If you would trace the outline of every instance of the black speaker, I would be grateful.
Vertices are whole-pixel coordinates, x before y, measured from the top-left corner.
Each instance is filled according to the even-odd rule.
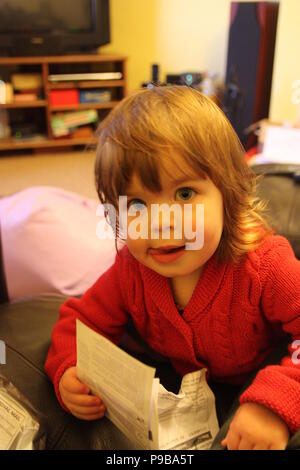
[[[157,64],[152,64],[152,83],[157,84],[159,83],[159,65]]]
[[[270,100],[274,55],[279,7],[279,2],[267,2],[231,2],[230,27],[225,84],[223,100],[223,110],[231,122],[245,148],[250,148],[255,142],[253,135],[245,135],[245,129],[258,120],[268,117]]]

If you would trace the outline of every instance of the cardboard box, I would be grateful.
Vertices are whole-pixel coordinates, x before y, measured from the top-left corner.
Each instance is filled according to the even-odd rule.
[[[49,96],[51,106],[55,106],[74,105],[79,104],[79,93],[77,89],[62,89],[60,90],[51,90]]]
[[[106,103],[111,101],[111,93],[109,90],[95,89],[89,89],[87,90],[80,90],[79,95],[80,103]]]

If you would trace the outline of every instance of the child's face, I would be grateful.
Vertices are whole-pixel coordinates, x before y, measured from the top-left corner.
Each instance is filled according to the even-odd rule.
[[[161,192],[157,193],[152,192],[143,186],[138,176],[134,173],[126,192],[128,212],[127,223],[127,238],[126,243],[132,255],[140,262],[151,269],[164,276],[171,278],[188,275],[196,271],[201,273],[205,264],[217,249],[221,238],[223,227],[223,202],[221,192],[209,178],[204,179],[189,170],[183,159],[179,155],[176,159],[176,165],[169,160],[163,164],[167,171],[162,169],[160,174],[162,186]],[[161,211],[157,217],[153,217],[154,204],[166,204],[170,208],[173,204],[177,204],[177,214],[181,213],[181,217],[174,216],[174,212]],[[137,237],[137,232],[141,233],[143,227],[147,229],[143,236]],[[204,206],[204,226],[200,211]],[[184,176],[188,170],[191,177]],[[131,210],[136,214],[130,215]],[[189,214],[187,205],[189,205]]]

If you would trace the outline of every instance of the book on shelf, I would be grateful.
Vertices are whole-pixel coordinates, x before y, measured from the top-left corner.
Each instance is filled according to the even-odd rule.
[[[70,134],[73,130],[79,126],[93,123],[98,121],[98,114],[96,110],[92,109],[77,111],[67,113],[63,113],[57,114],[53,116],[51,122],[53,134],[56,137],[66,136]]]
[[[0,104],[9,104],[13,102],[13,89],[12,84],[8,82],[4,82],[4,81],[0,79]]]
[[[57,90],[50,90],[49,94],[49,98],[51,106],[57,106],[74,105],[79,104],[79,91],[76,89],[61,89]]]
[[[19,103],[23,103],[36,101],[40,98],[39,97],[37,93],[20,93],[14,95],[14,102]]]
[[[11,79],[13,87],[16,90],[23,90],[42,89],[43,85],[42,79],[42,75],[41,74],[31,73],[14,73],[16,74],[12,74]]]
[[[2,80],[0,80],[0,104],[5,104],[6,102],[6,85],[4,81]]]
[[[118,72],[103,72],[99,73],[83,73],[61,74],[50,74],[48,78],[50,82],[76,81],[88,80],[119,80],[123,77],[122,73]]]
[[[110,102],[112,98],[112,93],[108,90],[97,89],[93,89],[91,90],[80,90],[79,93],[79,97],[80,103],[84,104],[87,103],[106,103]]]
[[[8,139],[11,135],[11,130],[10,126],[9,117],[8,111],[4,109],[0,109],[0,139]]]
[[[88,125],[86,126],[82,126],[75,129],[70,133],[70,137],[73,139],[93,139],[94,135],[94,130],[92,126]]]

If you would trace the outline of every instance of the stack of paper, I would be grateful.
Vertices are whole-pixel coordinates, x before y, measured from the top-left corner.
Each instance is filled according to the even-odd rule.
[[[256,163],[300,164],[300,128],[296,127],[291,127],[267,125],[264,136],[263,150],[256,160]]]
[[[94,394],[102,397],[107,409],[106,416],[125,434],[132,443],[133,449],[169,450],[174,449],[209,449],[219,429],[216,413],[214,395],[206,381],[206,370],[204,369],[188,374],[183,377],[180,390],[178,395],[168,391],[159,383],[159,379],[154,378],[155,369],[146,365],[132,357],[105,338],[92,330],[77,319],[77,371],[79,379],[90,387]]]

